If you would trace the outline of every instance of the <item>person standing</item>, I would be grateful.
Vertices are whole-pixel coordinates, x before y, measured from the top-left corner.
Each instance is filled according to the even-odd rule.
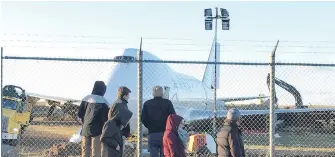
[[[222,128],[218,131],[217,136],[217,147],[218,157],[245,157],[245,152],[244,145],[242,137],[242,132],[239,128],[240,124],[240,113],[238,109],[233,108],[228,111],[227,116],[225,120],[225,122]]]
[[[82,129],[81,134],[83,137],[81,145],[82,152],[81,155],[83,157],[91,157],[91,155],[94,157],[100,157],[101,153],[101,144],[100,137],[102,132],[103,124],[107,121],[108,117],[108,109],[109,109],[107,100],[103,97],[106,91],[106,84],[102,81],[96,81],[94,85],[93,90],[91,94],[84,97],[79,107],[78,113],[78,117],[82,124]]]
[[[119,112],[110,112],[108,116],[109,120],[104,125],[101,137],[102,147],[102,152],[101,157],[122,157],[123,153],[123,143],[122,134],[121,130],[127,125],[133,114],[131,111],[123,107],[124,108],[120,108]]]
[[[181,136],[182,132],[180,132],[184,122],[183,123],[183,119],[181,116],[174,114],[172,114],[168,116],[168,117],[166,125],[166,129],[164,133],[163,139],[164,155],[166,157],[186,157],[186,147],[187,139],[183,137],[185,137],[186,136]]]
[[[110,108],[109,110],[109,114],[114,115],[115,115],[122,110],[127,109],[128,111],[128,105],[127,105],[131,91],[128,87],[124,86],[120,86],[118,90],[117,99]],[[122,136],[125,136],[123,137],[128,138],[130,135],[130,127],[129,122],[122,130]]]
[[[142,112],[141,116],[141,120],[144,125],[148,130],[149,135],[148,136],[148,141],[150,156],[153,157],[163,157],[163,143],[162,143],[164,132],[166,127],[166,123],[167,119],[170,114],[175,114],[175,111],[171,101],[163,98],[163,88],[160,86],[155,86],[152,93],[154,98],[149,100],[144,103]]]

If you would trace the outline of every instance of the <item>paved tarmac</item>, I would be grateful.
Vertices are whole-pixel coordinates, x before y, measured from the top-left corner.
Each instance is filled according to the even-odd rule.
[[[15,153],[18,151],[15,151],[15,147],[2,143],[1,146],[1,157],[11,157],[18,156],[18,153]]]

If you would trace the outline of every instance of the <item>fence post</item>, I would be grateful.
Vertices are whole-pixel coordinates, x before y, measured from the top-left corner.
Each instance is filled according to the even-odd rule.
[[[218,78],[217,71],[217,58],[218,58],[217,54],[218,49],[217,40],[217,36],[215,33],[215,37],[214,42],[215,42],[214,47],[214,79],[214,96],[213,103],[214,101],[213,108],[213,113],[214,115],[213,120],[212,133],[214,140],[216,144],[215,147],[216,145],[215,151],[216,149],[216,156],[218,156],[217,147],[216,135],[217,127],[217,82]],[[217,23],[216,26],[217,28]]]
[[[142,43],[142,37],[140,43],[140,48],[138,54],[138,109],[137,126],[138,124],[137,133],[137,157],[142,157],[142,128],[141,117],[143,93],[142,88],[143,90],[143,60]]]
[[[3,47],[1,47],[1,101],[0,99],[1,103],[1,106],[2,106],[3,106],[3,90],[2,92],[3,86]],[[0,112],[2,115],[2,108],[3,107],[1,107]],[[2,137],[2,132],[1,135]],[[2,124],[2,121],[1,122]]]
[[[3,84],[3,47],[1,47],[1,106],[2,104],[2,100],[3,94],[2,96],[3,92],[2,94]],[[1,111],[2,114],[2,107],[0,111]]]
[[[275,98],[276,100],[275,91],[275,55],[279,40],[278,40],[273,51],[272,51],[270,63],[270,101],[270,113],[269,118],[270,116],[269,136],[269,153],[270,157],[274,157],[275,156],[274,151],[275,150],[274,148],[275,136],[274,138],[275,132],[275,111]]]
[[[1,47],[1,106],[2,104],[2,96],[3,98],[2,94],[3,82],[3,47]],[[2,107],[1,109],[1,114],[2,112]]]

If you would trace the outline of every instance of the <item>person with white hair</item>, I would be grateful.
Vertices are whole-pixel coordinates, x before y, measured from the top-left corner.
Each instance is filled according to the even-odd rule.
[[[245,152],[244,145],[242,137],[242,132],[239,128],[240,124],[240,113],[238,109],[232,108],[227,113],[227,115],[223,127],[218,131],[217,136],[217,147],[218,157],[245,157]]]
[[[142,112],[141,116],[141,120],[145,127],[148,129],[149,133],[148,137],[148,141],[150,156],[153,157],[162,157],[164,156],[163,151],[163,141],[162,143],[164,132],[166,127],[166,123],[167,119],[170,114],[174,114],[176,113],[173,106],[171,101],[167,99],[163,98],[163,88],[160,86],[155,86],[154,85],[152,95],[153,93],[153,98],[149,100],[144,103]]]

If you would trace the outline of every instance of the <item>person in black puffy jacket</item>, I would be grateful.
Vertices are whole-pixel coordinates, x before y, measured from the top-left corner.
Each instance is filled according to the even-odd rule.
[[[93,90],[91,94],[84,97],[79,107],[78,117],[82,123],[82,130],[81,135],[83,136],[82,143],[82,157],[99,157],[101,154],[101,144],[100,137],[102,132],[103,124],[107,121],[108,117],[108,111],[109,109],[107,100],[103,97],[105,93],[106,89],[106,84],[102,81],[96,81]]]

